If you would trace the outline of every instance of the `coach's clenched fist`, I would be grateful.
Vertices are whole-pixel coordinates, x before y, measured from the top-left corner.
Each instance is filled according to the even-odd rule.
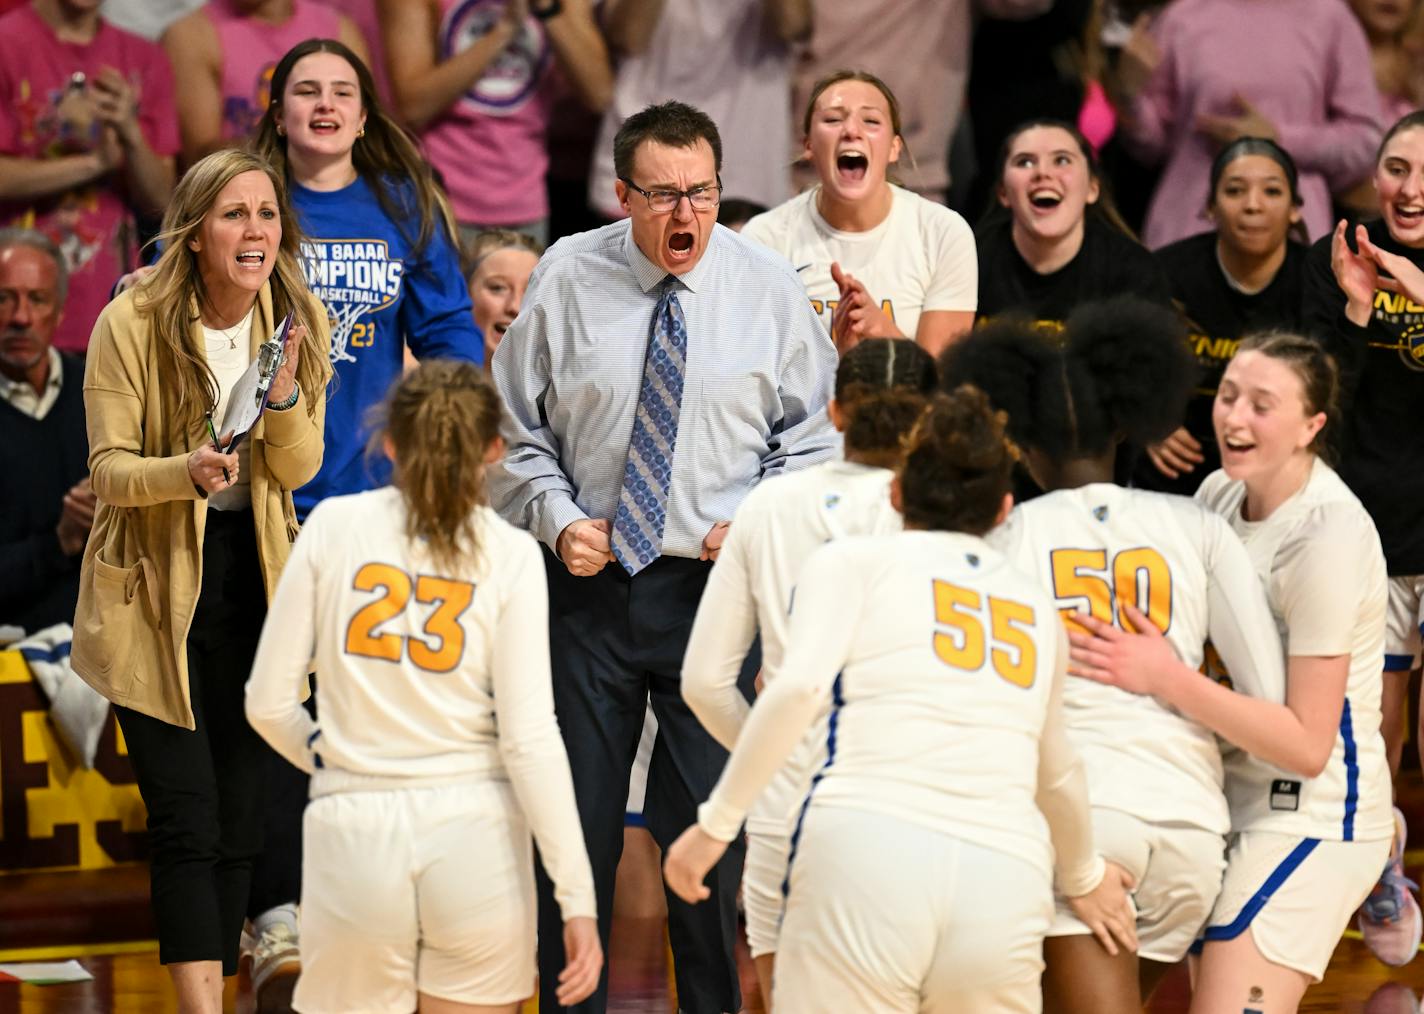
[[[566,526],[557,538],[556,549],[558,555],[572,575],[585,577],[597,574],[603,567],[614,559],[610,544],[610,522],[603,519],[581,519]]]

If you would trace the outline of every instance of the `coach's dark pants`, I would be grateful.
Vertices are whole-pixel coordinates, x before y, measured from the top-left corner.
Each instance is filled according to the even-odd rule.
[[[648,777],[645,811],[649,830],[664,851],[696,818],[696,806],[709,795],[728,755],[701,726],[681,698],[680,675],[683,656],[711,563],[678,558],[660,558],[633,579],[614,561],[593,577],[575,577],[546,549],[549,588],[550,640],[555,708],[570,760],[578,807],[597,891],[600,932],[607,955],[616,869],[621,855],[628,784],[649,694],[659,725]],[[733,949],[737,929],[736,898],[746,849],[739,839],[706,880],[713,893],[707,901],[691,907],[668,892],[669,930],[674,957],[679,1007],[689,1014],[715,1014],[739,1011],[741,999]],[[562,918],[541,863],[538,870],[541,1012],[558,1011],[553,989],[565,962],[562,940]],[[607,965],[597,992],[575,1010],[602,1013],[607,999]],[[743,672],[747,689],[760,661],[753,654]]]
[[[253,861],[261,842],[260,804],[265,746],[244,717],[244,692],[265,615],[266,598],[258,561],[251,513],[209,510],[204,539],[202,585],[187,643],[190,695],[196,726],[193,732],[123,707],[115,707],[148,816],[151,892],[162,963],[221,959],[224,975],[236,974],[239,941]]]

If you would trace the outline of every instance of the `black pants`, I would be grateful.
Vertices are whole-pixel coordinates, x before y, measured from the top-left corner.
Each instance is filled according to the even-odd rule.
[[[115,707],[142,797],[147,808],[152,902],[159,938],[161,963],[220,959],[224,975],[234,975],[253,862],[261,843],[261,796],[264,744],[244,718],[244,693],[265,614],[265,593],[259,567],[251,513],[209,510],[203,549],[202,585],[187,645],[190,692],[196,727],[193,732],[123,707]]]
[[[664,851],[696,818],[696,806],[708,796],[728,757],[681,700],[680,672],[691,625],[712,564],[688,559],[661,558],[632,579],[615,561],[591,578],[576,578],[546,549],[550,599],[550,642],[556,712],[569,756],[581,822],[595,880],[600,931],[607,954],[616,869],[621,855],[628,783],[649,695],[659,726],[648,777],[645,813],[649,830]],[[733,949],[737,927],[735,901],[746,849],[739,839],[706,879],[713,896],[693,907],[667,892],[669,926],[680,1009],[691,1014],[716,1014],[739,1011],[741,999]],[[542,864],[538,868],[541,1012],[558,1011],[553,988],[563,967],[562,919]],[[607,998],[607,965],[597,992],[575,1009],[587,1012],[604,1012]],[[760,663],[755,651],[743,671],[746,693]]]

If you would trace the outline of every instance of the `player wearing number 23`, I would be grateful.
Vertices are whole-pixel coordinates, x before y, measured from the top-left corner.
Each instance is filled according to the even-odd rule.
[[[530,996],[534,982],[535,897],[531,832],[556,885],[570,967],[543,989],[568,1004],[594,990],[600,970],[593,881],[579,829],[567,759],[554,716],[550,684],[545,581],[537,543],[483,506],[483,466],[501,453],[498,400],[473,364],[441,360],[423,363],[401,380],[389,399],[385,447],[395,463],[395,486],[323,500],[309,515],[279,586],[247,687],[248,720],[281,755],[313,777],[305,818],[301,890],[303,968],[293,1001],[304,1012],[425,1009],[427,995],[462,1004],[516,1004]],[[314,657],[322,694],[316,720],[300,705],[298,691]]]

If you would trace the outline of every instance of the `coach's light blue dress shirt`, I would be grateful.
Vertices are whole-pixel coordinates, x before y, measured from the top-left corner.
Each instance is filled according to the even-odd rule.
[[[565,526],[582,518],[614,519],[642,380],[652,318],[666,272],[641,254],[627,220],[560,240],[544,256],[533,273],[520,314],[503,337],[493,357],[493,379],[505,405],[506,457],[488,476],[492,504],[506,520],[530,531],[552,549]],[[687,362],[662,555],[697,558],[705,536],[716,522],[729,520],[744,497],[762,478],[827,460],[840,452],[840,440],[826,416],[838,357],[791,266],[782,258],[717,224],[699,264],[678,278],[676,289],[688,330]]]

